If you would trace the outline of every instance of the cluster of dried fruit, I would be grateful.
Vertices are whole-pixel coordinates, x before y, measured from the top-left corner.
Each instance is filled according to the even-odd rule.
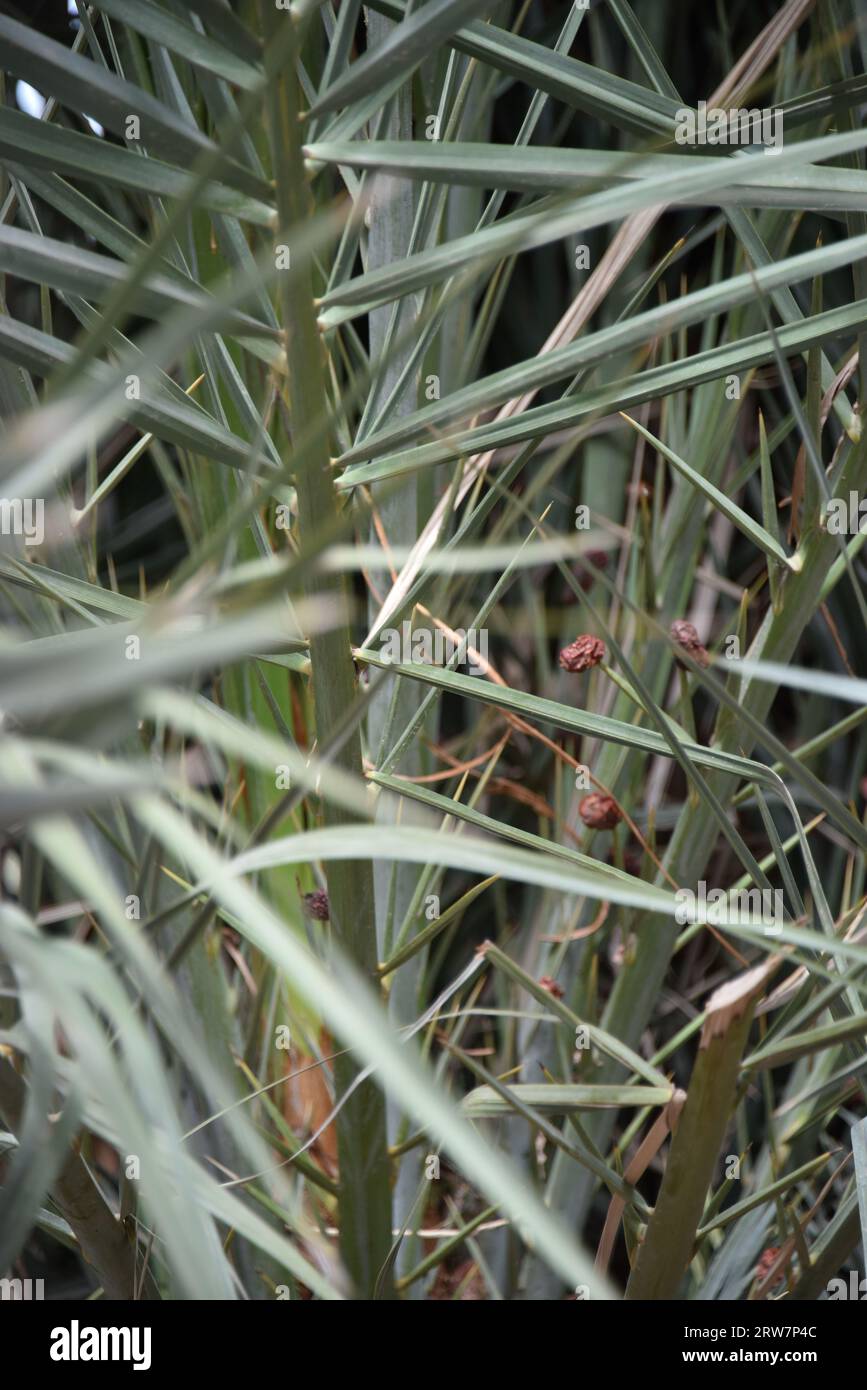
[[[561,668],[571,673],[580,673],[595,667],[605,660],[607,653],[605,643],[599,638],[591,634],[581,634],[558,654]],[[623,817],[616,801],[609,795],[593,792],[584,797],[579,804],[579,814],[584,824],[593,829],[604,830],[613,829]],[[678,619],[671,624],[670,633],[672,640],[696,662],[703,667],[708,667],[710,658],[693,624],[684,619]]]

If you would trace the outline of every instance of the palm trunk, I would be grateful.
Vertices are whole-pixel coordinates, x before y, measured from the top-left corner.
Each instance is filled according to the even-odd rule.
[[[391,1243],[390,1179],[387,1154],[384,1097],[372,1080],[357,1087],[338,1115],[339,1215],[341,1253],[357,1297],[389,1296],[392,1286],[388,1275],[379,1283]],[[322,343],[317,327],[310,270],[308,265],[285,273],[280,283],[279,308],[285,329],[289,371],[287,397],[295,440],[311,440],[327,409]],[[294,53],[279,73],[269,72],[268,114],[278,213],[277,243],[284,242],[310,215],[311,205],[301,149],[300,95]],[[369,860],[329,863],[327,877],[331,927],[342,947],[366,975],[373,976],[377,962],[373,898],[373,876]],[[316,729],[320,746],[326,743],[358,696],[349,629],[345,623],[312,638],[310,648]],[[338,503],[332,481],[326,436],[321,434],[296,474],[299,528],[308,541],[335,517]],[[306,596],[340,601],[346,598],[342,576],[310,575],[306,581]],[[334,759],[336,766],[360,778],[363,774],[360,735],[356,732],[344,741]],[[360,1070],[354,1057],[346,1053],[335,1059],[335,1085],[338,1098],[351,1088]],[[287,21],[268,0],[260,0],[266,56],[277,27]],[[326,805],[325,818],[328,826],[344,825],[354,818],[340,807]]]

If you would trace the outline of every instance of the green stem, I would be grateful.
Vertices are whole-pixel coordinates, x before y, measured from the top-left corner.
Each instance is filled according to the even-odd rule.
[[[676,1125],[660,1192],[626,1290],[626,1300],[670,1300],[677,1297],[679,1286],[693,1253],[698,1228],[721,1147],[730,1122],[742,1054],[751,1023],[755,999],[775,966],[767,964],[720,988],[709,1003],[699,1049],[683,1111]]]
[[[391,1246],[390,1179],[387,1150],[384,1096],[371,1080],[357,1087],[337,1117],[339,1180],[340,1250],[357,1297],[372,1298]],[[309,538],[333,522],[339,509],[331,473],[327,441],[319,427],[327,408],[323,349],[317,326],[309,261],[289,268],[279,279],[278,306],[285,330],[289,375],[285,389],[295,444],[304,439],[303,463],[296,475],[299,530]],[[296,44],[291,45],[290,59],[274,72],[267,60],[284,25],[293,22],[286,12],[277,12],[271,0],[259,0],[269,82],[267,108],[278,217],[277,245],[291,246],[291,233],[311,217],[312,205],[303,165]],[[344,950],[371,980],[377,968],[372,867],[369,861],[330,862],[326,869],[332,929]],[[343,623],[311,638],[310,649],[316,730],[320,747],[344,721],[357,696],[349,626]],[[304,587],[308,598],[337,602],[340,611],[346,611],[344,578],[308,573]],[[360,736],[357,728],[334,755],[335,766],[361,778],[363,774]],[[360,1068],[351,1053],[336,1058],[334,1071],[337,1096],[343,1096],[355,1082]],[[348,824],[355,818],[342,808],[326,804],[324,815],[328,826]],[[393,1297],[392,1279],[387,1272],[379,1284],[379,1297]]]
[[[400,386],[414,348],[406,333],[418,313],[413,296],[371,311],[369,318],[370,359],[375,371],[367,409],[360,428],[362,432],[385,406],[387,419],[405,416],[417,407],[416,383],[411,371]],[[372,183],[368,245],[368,270],[399,262],[411,252],[416,215],[416,193],[410,181],[380,176]],[[381,862],[374,865],[377,942],[381,960],[397,950],[396,935],[415,901],[420,871],[418,865]],[[412,722],[419,708],[420,694],[415,682],[399,679],[371,699],[368,727],[369,754],[376,765],[391,754],[395,734]],[[414,546],[420,532],[419,479],[413,474],[397,486],[372,487],[371,497],[390,546]],[[416,953],[389,982],[389,1013],[396,1026],[411,1022],[418,1014],[419,983],[425,959]],[[397,1164],[393,1200],[393,1225],[402,1228],[414,1207],[422,1175],[420,1157],[414,1153]],[[389,140],[412,140],[413,130],[411,83],[405,83],[391,98],[381,135]],[[395,23],[365,8],[368,53],[373,53],[390,37]],[[377,818],[384,832],[406,811],[398,797],[385,791],[377,799]],[[394,1265],[399,1276],[404,1276],[422,1258],[421,1242],[411,1235],[404,1240]],[[409,777],[427,771],[420,741],[414,741],[394,764]],[[387,1117],[392,1144],[401,1136],[402,1115],[395,1107]],[[369,616],[373,622],[380,607],[375,595],[370,595]],[[371,542],[380,543],[376,527],[371,526]],[[416,1297],[421,1290],[413,1286],[409,1297]]]

